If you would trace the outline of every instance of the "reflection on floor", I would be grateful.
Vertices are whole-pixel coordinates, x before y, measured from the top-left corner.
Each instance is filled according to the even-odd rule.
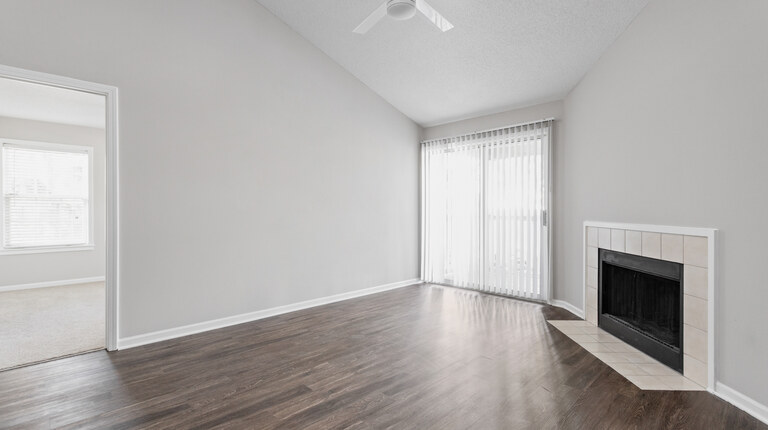
[[[642,390],[700,391],[705,389],[682,375],[594,325],[585,321],[561,320],[549,320],[548,322],[589,352],[612,368]]]
[[[4,369],[87,351],[104,348],[105,342],[105,287],[103,282],[4,292],[0,293],[0,365],[0,369]]]

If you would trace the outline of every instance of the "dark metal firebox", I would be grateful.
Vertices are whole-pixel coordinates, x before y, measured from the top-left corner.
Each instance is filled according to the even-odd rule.
[[[683,372],[683,268],[682,264],[618,252],[605,249],[599,249],[598,325],[606,331],[679,372]]]

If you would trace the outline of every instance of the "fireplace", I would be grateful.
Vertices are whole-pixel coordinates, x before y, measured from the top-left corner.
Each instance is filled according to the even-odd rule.
[[[599,248],[598,285],[598,326],[641,351],[681,373],[683,372],[683,264]]]

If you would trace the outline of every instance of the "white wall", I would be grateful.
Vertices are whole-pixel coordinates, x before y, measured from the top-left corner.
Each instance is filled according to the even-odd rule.
[[[120,118],[121,244],[120,337],[127,337],[418,277],[418,126],[400,113],[254,1],[152,0],[109,0],[45,1],[5,0],[0,18],[0,64],[72,77],[119,87]]]
[[[717,380],[764,404],[768,404],[768,345],[767,324],[768,286],[762,271],[768,257],[768,203],[765,189],[768,182],[768,127],[765,120],[768,113],[768,2],[761,0],[653,0],[565,100],[565,120],[556,157],[563,160],[556,174],[556,226],[555,259],[558,298],[582,307],[582,221],[591,220],[720,228],[716,306]]]
[[[86,278],[103,277],[105,270],[105,135],[103,129],[4,117],[0,117],[0,137],[4,138],[77,145],[90,146],[94,148],[93,157],[93,197],[94,249],[85,251],[6,255],[0,255],[0,287],[52,281],[61,281]]]

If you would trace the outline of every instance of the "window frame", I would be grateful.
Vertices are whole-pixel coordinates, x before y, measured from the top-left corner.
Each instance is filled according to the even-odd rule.
[[[15,139],[0,138],[0,255],[29,254],[60,252],[85,251],[95,250],[94,235],[94,179],[93,146],[65,144]],[[5,248],[5,203],[3,183],[4,177],[3,166],[4,168],[3,149],[7,145],[32,149],[60,152],[87,153],[88,157],[88,241],[84,244],[40,246],[34,246],[11,248]]]

